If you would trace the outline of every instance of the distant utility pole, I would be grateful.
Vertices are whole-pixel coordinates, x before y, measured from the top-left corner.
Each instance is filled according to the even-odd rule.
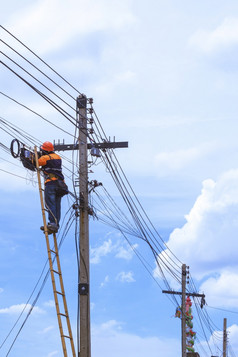
[[[186,266],[184,263],[182,266],[182,301],[181,308],[182,312],[181,321],[181,327],[182,331],[181,335],[182,339],[182,357],[186,357],[186,324],[185,309],[186,291]]]
[[[88,99],[84,94],[78,96],[76,102],[77,118],[77,124],[79,131],[78,141],[77,144],[54,144],[55,151],[78,150],[79,152],[79,197],[78,197],[80,217],[79,245],[80,255],[79,280],[78,288],[80,311],[80,337],[78,349],[78,357],[91,357],[91,339],[90,316],[90,275],[89,252],[89,216],[88,193],[88,167],[87,150],[91,148],[91,155],[100,156],[100,149],[119,148],[128,147],[128,142],[115,142],[105,141],[101,143],[88,143],[87,112],[88,112],[87,103],[92,103],[92,99]]]
[[[186,293],[186,284],[187,268],[186,264],[183,264],[182,267],[182,275],[181,273],[182,279],[182,290],[181,292],[162,290],[162,293],[170,294],[175,295],[181,295],[181,355],[182,357],[186,357],[187,354],[186,351],[186,307],[185,305],[186,295],[191,296],[201,297],[203,302],[205,298],[205,294],[190,293]]]
[[[223,325],[223,357],[227,357],[227,320],[228,319],[224,318]]]

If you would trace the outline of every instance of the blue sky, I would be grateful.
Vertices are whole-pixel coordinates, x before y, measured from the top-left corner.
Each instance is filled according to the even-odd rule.
[[[128,179],[149,217],[169,248],[180,261],[190,266],[190,271],[198,291],[206,293],[206,310],[212,322],[212,331],[207,331],[208,347],[197,315],[194,310],[194,328],[199,338],[196,347],[201,356],[221,356],[223,318],[227,317],[229,342],[234,355],[238,355],[238,263],[237,243],[238,213],[237,121],[238,53],[238,5],[236,1],[178,1],[92,0],[87,2],[72,0],[64,2],[58,0],[10,1],[1,6],[0,23],[34,51],[81,92],[94,99],[94,108],[107,135],[119,141],[129,141],[129,149],[116,149],[117,157]],[[92,347],[92,356],[168,357],[180,354],[180,321],[174,318],[175,306],[145,269],[120,232],[96,220],[90,220]],[[24,180],[0,170],[1,195],[0,216],[0,345],[11,329],[27,301],[41,273],[47,258],[44,237],[39,229],[42,224],[38,189],[30,180],[35,179],[8,154],[0,148],[0,169],[22,176]],[[29,355],[49,357],[62,355],[51,285],[48,280],[34,309],[9,355],[20,357]],[[2,65],[0,79],[1,92],[19,101],[74,135],[74,127],[62,116]],[[1,95],[1,117],[35,137],[40,142],[58,140],[72,141],[72,137],[50,125],[37,116]],[[63,243],[60,252],[65,285],[74,334],[76,333],[77,276],[74,231],[73,226]],[[1,39],[19,51],[67,90],[72,89],[1,29]],[[100,180],[117,202],[121,202],[118,192],[104,166],[99,164],[93,166],[90,178]],[[149,263],[151,273],[162,287],[153,255],[147,245],[142,240],[130,237],[132,243]],[[59,90],[2,43],[0,50],[36,75],[54,90]],[[0,351],[0,355],[5,356],[20,325],[19,323]],[[12,138],[1,130],[1,142],[9,148]],[[71,207],[71,199],[63,198],[63,215]],[[172,288],[181,289],[171,277],[166,276]],[[160,254],[160,258],[172,254],[168,250]],[[9,60],[1,53],[1,60],[9,64]],[[70,177],[67,182],[71,188]],[[70,169],[65,159],[64,164]]]

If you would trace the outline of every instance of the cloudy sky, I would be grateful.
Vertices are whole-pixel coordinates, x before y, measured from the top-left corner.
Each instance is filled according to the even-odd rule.
[[[189,1],[133,0],[67,0],[28,0],[16,1],[10,0],[1,5],[1,25],[25,44],[78,90],[94,100],[93,106],[107,135],[119,141],[129,141],[129,148],[115,150],[118,159],[143,208],[168,247],[158,257],[174,257],[188,265],[196,289],[206,295],[205,315],[197,314],[194,305],[194,328],[198,336],[195,347],[202,357],[221,356],[223,319],[227,318],[230,356],[238,355],[238,259],[237,246],[238,212],[237,116],[238,104],[238,3],[234,0]],[[180,321],[174,317],[176,307],[173,300],[162,293],[163,283],[153,255],[145,242],[135,237],[129,237],[132,246],[138,250],[148,264],[149,273],[133,251],[121,232],[96,220],[90,219],[92,356],[169,357],[180,354]],[[18,160],[14,159],[0,146],[0,189],[1,193],[0,220],[0,356],[6,356],[19,329],[40,288],[34,289],[47,259],[44,237],[39,229],[42,222],[38,189],[34,182],[35,176],[25,170]],[[1,143],[9,148],[12,138],[4,129],[6,121],[26,132],[36,139],[36,144],[46,140],[72,142],[74,126],[5,66],[0,63]],[[25,357],[29,355],[50,357],[62,355],[51,285],[48,280],[30,316],[11,349],[9,356]],[[76,97],[74,90],[1,27],[1,61],[32,82],[37,83],[10,59],[18,63],[74,107],[74,99],[70,98],[14,51],[18,51],[37,67]],[[73,224],[61,247],[62,268],[74,335],[76,335],[77,296],[77,268]],[[100,180],[117,202],[121,202],[118,192],[102,162],[91,168],[90,179]],[[70,209],[71,201],[65,197],[62,204],[63,216]],[[168,274],[169,285],[178,291],[181,287]],[[6,95],[35,111],[38,116],[9,99]],[[63,132],[41,118],[43,117],[68,132]],[[37,87],[48,93],[38,82]]]

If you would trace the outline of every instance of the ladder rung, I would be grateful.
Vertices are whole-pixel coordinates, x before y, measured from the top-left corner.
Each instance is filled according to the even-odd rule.
[[[62,292],[56,291],[56,293],[61,295],[64,296],[64,294]]]
[[[70,339],[73,339],[71,337],[66,335],[62,335],[62,337]]]
[[[57,254],[55,251],[50,249],[50,253],[51,252],[55,254]]]
[[[68,316],[68,315],[61,313],[59,313],[57,314],[63,316],[67,318]]]
[[[59,275],[61,275],[61,273],[53,269],[52,270],[53,272]]]

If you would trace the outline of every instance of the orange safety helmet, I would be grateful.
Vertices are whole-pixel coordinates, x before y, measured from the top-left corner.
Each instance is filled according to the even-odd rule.
[[[44,142],[40,148],[42,149],[40,150],[42,150],[50,152],[50,151],[54,151],[54,147],[52,143],[48,141]]]

